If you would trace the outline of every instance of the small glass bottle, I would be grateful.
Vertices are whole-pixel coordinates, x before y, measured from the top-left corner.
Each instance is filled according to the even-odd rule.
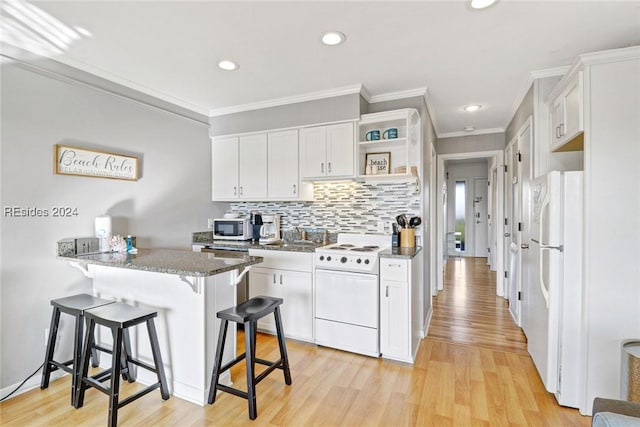
[[[133,244],[132,237],[131,235],[127,235],[126,239],[127,251],[128,252],[130,252],[133,248]]]

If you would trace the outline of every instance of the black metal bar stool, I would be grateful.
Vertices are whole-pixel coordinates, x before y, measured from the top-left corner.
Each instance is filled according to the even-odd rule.
[[[276,368],[283,369],[286,384],[291,385],[291,378],[279,307],[284,301],[280,298],[264,296],[256,296],[234,307],[218,312],[217,317],[221,319],[220,329],[208,398],[208,404],[215,403],[216,391],[218,390],[230,393],[248,400],[249,412],[249,418],[253,420],[257,417],[256,394],[255,388],[257,384]],[[274,362],[261,359],[255,357],[256,345],[256,334],[257,320],[271,313],[275,316],[276,329],[280,352],[280,359]],[[221,367],[227,329],[229,320],[244,325],[245,339],[245,352]],[[246,360],[247,392],[224,385],[218,383],[220,374],[244,359]],[[256,377],[255,372],[255,362],[268,366],[266,370]]]
[[[79,373],[85,317],[85,311],[89,309],[113,303],[114,301],[99,298],[86,294],[79,294],[52,300],[50,302],[53,308],[50,327],[40,388],[44,389],[48,387],[51,373],[59,369],[72,374],[71,404],[74,404],[75,398],[75,394]],[[72,359],[67,361],[62,362],[54,360],[54,354],[57,338],[61,312],[75,317],[75,324],[73,354]],[[97,366],[98,362],[98,356],[95,346],[92,350],[93,367]],[[103,351],[105,349],[97,348]]]
[[[77,385],[75,407],[79,408],[83,406],[86,388],[93,387],[110,396],[108,425],[113,427],[117,426],[117,413],[118,409],[154,390],[160,388],[162,399],[167,401],[169,393],[156,331],[153,318],[157,317],[157,311],[141,308],[118,302],[84,311],[89,323],[83,348],[80,372]],[[111,329],[113,337],[113,348],[112,367],[92,376],[88,376],[90,353],[94,339],[94,332],[96,325],[101,325]],[[131,395],[122,400],[119,399],[120,373],[127,371],[131,373],[130,364],[138,366],[157,374],[158,381]],[[130,348],[125,343],[128,339],[128,328],[146,322],[154,362],[154,366],[133,358]],[[110,378],[110,388],[100,384]],[[118,362],[126,359],[126,366]]]

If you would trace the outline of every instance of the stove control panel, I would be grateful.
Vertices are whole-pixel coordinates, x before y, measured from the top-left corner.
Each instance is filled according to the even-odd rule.
[[[314,257],[316,268],[369,273],[372,274],[377,274],[378,264],[378,256],[371,254],[366,255],[360,254],[336,254],[332,255],[320,253],[316,253]]]

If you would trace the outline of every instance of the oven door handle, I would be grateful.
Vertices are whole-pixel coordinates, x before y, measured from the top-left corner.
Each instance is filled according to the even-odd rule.
[[[323,269],[316,267],[315,272],[316,275],[329,275],[340,276],[355,277],[362,278],[363,276],[367,277],[371,277],[373,278],[379,276],[375,273],[353,272],[327,269]]]

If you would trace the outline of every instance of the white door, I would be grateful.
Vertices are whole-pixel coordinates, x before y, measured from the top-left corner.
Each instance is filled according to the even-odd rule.
[[[257,134],[256,135],[242,136],[239,139],[239,197],[243,199],[267,198],[267,134]]]
[[[410,346],[410,333],[411,328],[408,327],[411,321],[409,314],[408,284],[405,282],[386,280],[382,280],[380,284],[380,350],[383,355],[387,356],[406,357],[407,354],[411,355]]]
[[[354,152],[355,148],[354,139],[354,126],[351,122],[327,126],[327,163],[326,168],[327,176],[354,176]]]
[[[532,125],[530,119],[521,128],[518,133],[519,189],[520,198],[519,209],[519,236],[518,245],[520,249],[520,300],[521,306],[520,323],[524,330],[528,324],[538,321],[537,317],[531,313],[531,304],[530,297],[533,290],[538,288],[534,278],[534,272],[537,268],[536,258],[529,248],[532,229],[532,214],[531,210],[532,202],[531,186],[532,174]]]
[[[505,236],[505,266],[507,274],[507,281],[509,289],[508,295],[509,301],[509,309],[516,324],[520,325],[520,308],[519,295],[520,289],[519,282],[519,248],[518,243],[519,191],[517,169],[517,138],[513,139],[508,146],[505,154],[507,169],[505,186],[507,203],[504,238]]]
[[[300,130],[300,143],[299,172],[301,179],[326,176],[326,133],[327,131],[325,126],[317,126],[319,127],[304,128]]]
[[[230,200],[239,198],[238,185],[239,168],[238,149],[238,137],[232,137],[212,140],[212,200]]]
[[[474,257],[487,257],[488,239],[487,207],[488,205],[488,180],[485,178],[475,178],[474,183],[473,212],[474,238]]]
[[[268,138],[268,194],[269,198],[288,199],[294,199],[298,198],[299,191],[298,166],[298,130],[290,130],[281,132],[269,133]]]

